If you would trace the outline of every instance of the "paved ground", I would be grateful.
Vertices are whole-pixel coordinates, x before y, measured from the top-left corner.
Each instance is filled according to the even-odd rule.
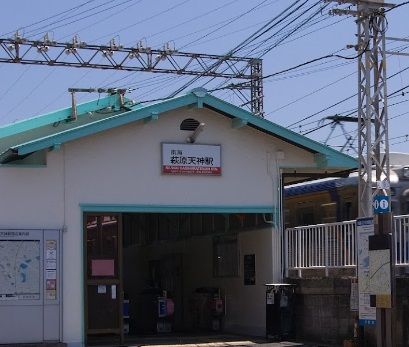
[[[88,346],[97,347],[106,347],[110,346],[133,347],[329,347],[329,345],[297,342],[271,342],[264,339],[251,337],[226,334],[210,334],[206,335],[192,334],[185,334],[181,335],[172,334],[168,335],[159,335],[143,337],[133,337],[127,336],[125,343],[121,345],[112,341],[110,342],[106,340],[95,340]]]
[[[125,344],[121,345],[113,340],[99,339],[99,341],[95,341],[89,346],[96,347],[109,347],[113,346],[130,347],[291,347],[295,346],[306,347],[328,347],[320,344],[289,342],[269,342],[263,339],[231,335],[188,335],[180,336],[170,335],[168,336],[136,337],[128,338]],[[61,343],[49,343],[45,344],[18,344],[6,345],[0,344],[0,347],[65,347],[65,344]]]
[[[171,336],[149,337],[144,337],[128,338],[124,346],[133,347],[242,347],[246,346],[253,347],[282,347],[307,346],[303,343],[289,342],[269,342],[264,339],[247,337],[232,335],[189,335],[179,336],[169,335]],[[93,345],[93,347],[97,347],[97,345]]]

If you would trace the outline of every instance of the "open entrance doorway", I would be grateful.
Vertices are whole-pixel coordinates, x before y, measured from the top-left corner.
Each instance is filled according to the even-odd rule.
[[[229,312],[240,312],[239,306],[248,307],[252,299],[245,296],[252,295],[251,287],[257,283],[263,292],[264,278],[257,273],[256,262],[265,263],[267,273],[271,262],[271,215],[262,213],[85,213],[84,220],[86,277],[85,282],[85,331],[88,343],[123,343],[142,336],[196,333],[221,333],[229,330]],[[262,295],[260,295],[261,306],[250,308],[255,310],[264,309]],[[235,323],[230,325],[238,324],[240,317],[234,317]]]

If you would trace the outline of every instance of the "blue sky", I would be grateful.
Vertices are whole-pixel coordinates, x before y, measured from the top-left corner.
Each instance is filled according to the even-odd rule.
[[[0,17],[0,32],[3,37],[10,37],[17,28],[23,28],[21,34],[32,39],[40,39],[48,31],[55,40],[65,42],[78,34],[82,40],[90,44],[107,44],[112,37],[125,46],[132,46],[141,40],[152,48],[161,48],[167,41],[181,51],[220,54],[224,54],[278,14],[293,2],[286,0],[161,0],[157,1],[141,0],[87,0],[56,1],[44,0],[30,1],[4,2]],[[27,66],[12,64],[0,64],[0,125],[71,105],[67,89],[71,87],[130,87],[135,88],[128,96],[138,102],[167,96],[192,77],[84,69]],[[265,80],[265,106],[266,118],[283,126],[288,126],[294,123],[293,130],[303,133],[325,124],[320,119],[334,115],[351,113],[357,106],[357,97],[353,98],[327,110],[322,110],[356,93],[357,89],[357,61],[330,58]],[[329,16],[327,11],[336,4],[330,4],[301,29],[263,56],[263,71],[265,76],[333,52],[352,57],[356,52],[345,47],[356,42],[356,25],[352,17]],[[404,135],[409,134],[408,92],[404,95],[398,93],[389,102],[391,151],[409,152],[409,143]],[[388,60],[388,75],[397,74],[387,82],[389,93],[409,85],[409,70],[397,73],[409,66],[409,56],[390,56]],[[407,22],[409,5],[389,12],[387,16],[389,25],[387,36],[405,38],[409,37]],[[328,143],[338,149],[346,141],[341,130],[337,127]],[[283,22],[282,34],[298,25],[306,17],[294,16]],[[241,104],[235,93],[229,90],[221,90],[214,95],[236,104]],[[307,135],[317,141],[325,141],[331,128],[327,126]],[[388,49],[399,47],[408,53],[409,42],[388,42]],[[33,26],[28,25],[82,4],[80,8],[52,18]],[[237,54],[255,56],[257,52],[250,50],[252,46],[248,46]],[[264,48],[273,45],[280,38],[280,34],[266,41]],[[353,135],[356,131],[356,124],[345,124],[346,130]],[[205,86],[211,89],[224,80],[217,80]],[[315,4],[316,0],[309,0],[299,11]],[[98,95],[80,95],[81,102]],[[267,38],[281,27],[277,27],[261,38]],[[208,80],[204,79],[188,88],[202,85]],[[316,115],[302,122],[298,121],[316,113]]]

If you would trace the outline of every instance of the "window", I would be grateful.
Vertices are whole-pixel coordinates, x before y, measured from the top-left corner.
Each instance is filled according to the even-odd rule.
[[[237,235],[231,235],[227,236],[223,236],[215,237],[213,243],[213,267],[214,277],[237,277],[238,275],[239,260],[238,255],[238,246]]]
[[[87,272],[89,278],[102,277],[116,277],[118,273],[118,238],[119,236],[118,215],[93,215],[89,214],[86,218],[87,255]]]

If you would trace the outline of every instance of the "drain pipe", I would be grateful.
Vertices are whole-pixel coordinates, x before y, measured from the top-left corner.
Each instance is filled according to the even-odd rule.
[[[273,195],[272,193],[273,207],[272,220],[266,220],[264,213],[263,216],[264,222],[272,226],[272,253],[273,275],[275,278],[276,269],[274,265],[279,266],[279,276],[278,280],[282,282],[283,278],[283,242],[281,226],[282,226],[282,219],[281,214],[282,210],[281,201],[282,197],[281,190],[281,171],[279,163],[286,158],[283,150],[276,150],[274,154],[270,154],[269,158],[268,167],[269,173],[272,181]]]

